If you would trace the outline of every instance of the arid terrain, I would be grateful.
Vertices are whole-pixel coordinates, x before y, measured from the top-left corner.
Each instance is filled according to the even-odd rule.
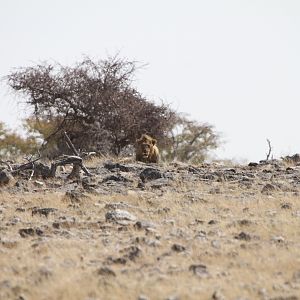
[[[74,299],[90,300],[103,299],[167,300],[184,299],[226,299],[243,300],[250,299],[295,300],[300,298],[300,166],[288,164],[280,160],[260,163],[249,166],[226,166],[219,164],[206,164],[195,166],[180,163],[149,165],[143,163],[100,160],[92,160],[86,164],[92,176],[88,177],[82,174],[80,179],[67,179],[70,169],[60,170],[54,179],[35,178],[26,173],[16,177],[0,187],[0,299],[30,300],[35,299],[43,300]]]

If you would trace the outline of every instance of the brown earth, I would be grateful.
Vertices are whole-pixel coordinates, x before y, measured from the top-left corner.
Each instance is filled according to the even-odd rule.
[[[91,161],[88,166],[93,176],[71,181],[66,178],[67,173],[62,172],[53,180],[38,178],[26,179],[26,173],[11,180],[0,188],[0,299],[82,299],[86,300],[99,299],[241,299],[300,299],[300,166],[290,166],[281,161],[264,162],[250,166],[224,166],[216,164],[192,166],[182,164],[158,165],[148,165],[141,163],[124,163]]]

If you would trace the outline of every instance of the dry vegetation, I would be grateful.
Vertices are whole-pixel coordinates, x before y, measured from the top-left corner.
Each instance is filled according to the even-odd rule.
[[[270,164],[247,167],[227,168],[223,166],[208,165],[197,168],[185,165],[161,165],[156,170],[165,176],[156,179],[150,178],[141,183],[139,175],[149,166],[141,163],[135,164],[125,163],[105,168],[102,163],[93,161],[94,177],[77,181],[67,181],[62,178],[45,182],[16,179],[17,183],[0,189],[0,299],[145,299],[300,299],[300,208],[299,193],[300,167],[287,168],[284,164],[278,166]],[[130,213],[126,219],[109,217],[119,209]]]

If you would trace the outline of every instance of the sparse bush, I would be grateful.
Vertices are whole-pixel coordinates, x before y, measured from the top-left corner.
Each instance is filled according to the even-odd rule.
[[[16,92],[25,96],[26,101],[34,110],[34,114],[39,123],[34,124],[29,120],[29,127],[40,132],[47,141],[45,134],[49,130],[56,133],[55,138],[56,142],[60,139],[62,131],[67,130],[73,143],[78,148],[84,150],[95,150],[104,153],[111,153],[118,155],[124,147],[134,143],[137,138],[143,133],[147,133],[162,141],[173,126],[176,114],[165,104],[157,105],[143,97],[132,85],[133,77],[137,67],[135,62],[123,60],[115,57],[105,60],[97,61],[87,58],[72,67],[66,67],[57,63],[53,64],[46,63],[31,67],[21,69],[7,76],[8,85]],[[39,127],[42,123],[44,128]]]
[[[219,136],[214,130],[213,126],[208,124],[202,124],[196,121],[189,120],[188,117],[178,116],[174,127],[169,133],[169,142],[163,150],[163,155],[166,160],[178,160],[184,162],[194,163],[195,164],[203,162],[207,157],[209,151],[217,148],[219,144]]]
[[[4,124],[5,123],[0,122],[0,159],[13,159],[21,155],[25,155],[32,154],[36,152],[39,146],[37,141],[34,136],[29,136],[24,138],[17,133],[8,129]]]

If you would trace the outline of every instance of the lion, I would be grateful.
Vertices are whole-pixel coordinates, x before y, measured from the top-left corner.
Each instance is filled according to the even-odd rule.
[[[142,134],[141,138],[136,140],[136,160],[139,161],[147,163],[158,163],[159,159],[159,150],[157,146],[156,147],[157,140],[148,135],[144,134]]]

